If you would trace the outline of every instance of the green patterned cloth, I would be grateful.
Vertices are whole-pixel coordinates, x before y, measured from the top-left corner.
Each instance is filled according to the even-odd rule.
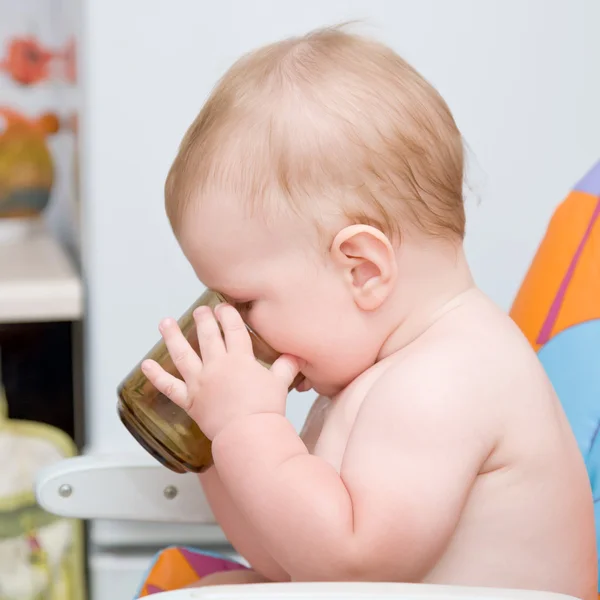
[[[76,448],[71,439],[62,431],[45,424],[7,419],[5,393],[0,385],[0,600],[84,600],[83,569],[83,528],[80,522],[51,515],[37,505],[34,491],[35,479],[39,469],[76,454]]]

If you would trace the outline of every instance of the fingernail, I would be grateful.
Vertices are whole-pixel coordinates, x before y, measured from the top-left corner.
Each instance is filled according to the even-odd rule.
[[[159,330],[162,331],[172,325],[173,319],[169,318],[164,318],[159,324]]]
[[[201,316],[207,315],[210,310],[211,309],[207,306],[199,306],[201,307],[197,307],[194,311],[194,316],[198,317]]]

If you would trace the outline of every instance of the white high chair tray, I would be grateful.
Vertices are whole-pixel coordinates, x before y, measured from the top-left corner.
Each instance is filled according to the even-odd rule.
[[[569,596],[544,592],[468,587],[427,585],[421,584],[373,583],[286,583],[282,584],[260,584],[237,586],[224,586],[189,589],[155,595],[156,600],[234,600],[254,598],[264,600],[274,599],[285,600],[330,600],[335,599],[354,600],[361,599],[382,600],[386,599],[411,600],[574,600]]]

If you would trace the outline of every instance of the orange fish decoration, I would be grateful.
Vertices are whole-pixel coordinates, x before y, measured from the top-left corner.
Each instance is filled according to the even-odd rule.
[[[38,84],[53,79],[57,71],[55,67],[59,67],[58,72],[62,73],[62,78],[72,83],[76,81],[76,59],[75,44],[73,40],[68,42],[63,50],[53,51],[45,47],[32,36],[13,38],[7,45],[5,58],[0,60],[0,69],[6,73],[17,83],[27,86]]]
[[[40,214],[49,202],[50,194],[54,181],[54,165],[51,153],[47,143],[47,137],[59,131],[60,125],[58,117],[51,113],[43,114],[37,118],[31,119],[8,107],[0,107],[0,122],[3,126],[0,130],[0,218],[15,218],[36,216]]]

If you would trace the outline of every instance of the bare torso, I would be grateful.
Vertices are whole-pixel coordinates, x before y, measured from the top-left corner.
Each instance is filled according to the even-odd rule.
[[[490,374],[489,396],[480,400],[500,408],[494,448],[481,468],[450,542],[439,560],[422,581],[430,583],[540,589],[564,593],[586,599],[597,598],[596,549],[591,496],[583,461],[562,408],[537,359],[527,344],[505,316],[484,301],[470,308],[468,313],[458,310],[407,348],[405,352],[421,351],[441,337],[461,336],[463,348],[465,336],[477,331],[477,318],[485,319],[490,345],[488,352],[467,354],[464,359],[471,362],[474,376],[485,376],[487,370]],[[341,471],[345,449],[364,397],[373,384],[395,361],[377,365],[333,401],[319,396],[308,416],[302,435],[309,449]],[[395,359],[397,372],[401,377],[403,356],[401,352]],[[505,385],[497,386],[493,380],[500,373]],[[457,414],[456,419],[470,420],[473,416]]]

